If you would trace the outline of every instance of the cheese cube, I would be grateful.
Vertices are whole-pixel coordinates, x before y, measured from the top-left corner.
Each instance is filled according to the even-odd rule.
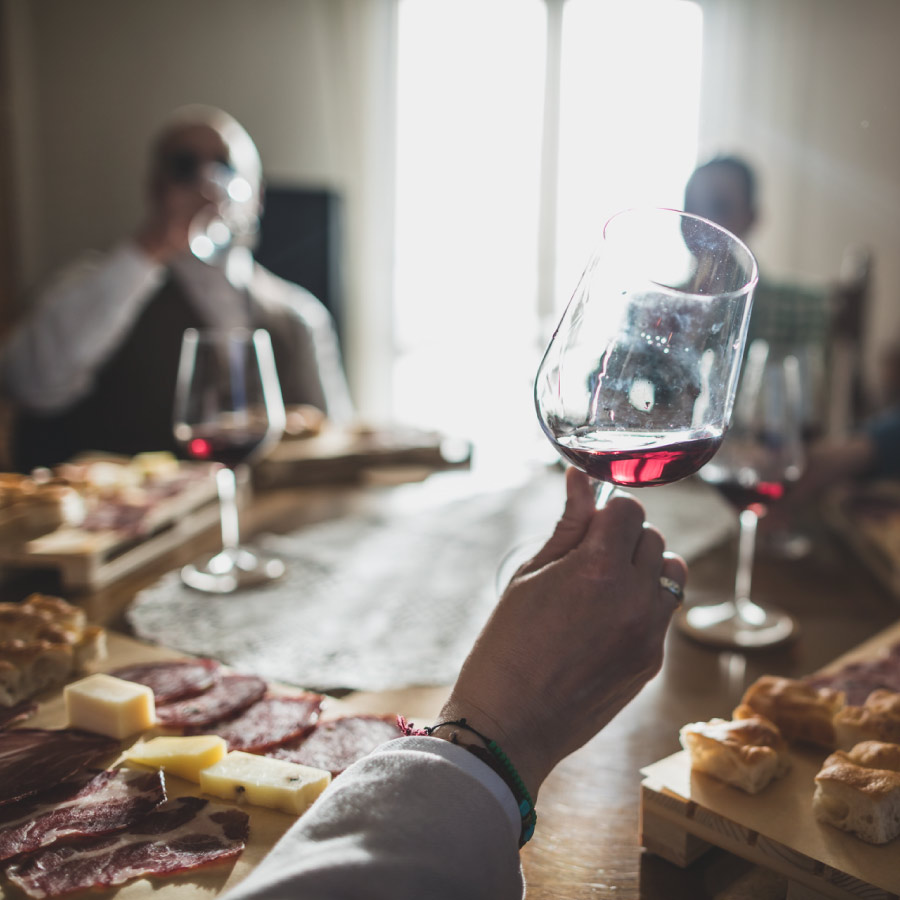
[[[283,811],[295,815],[300,815],[309,807],[328,785],[331,780],[330,772],[287,761],[260,756],[240,751],[232,751],[216,764],[200,772],[200,787],[203,792],[227,799],[242,801]]]
[[[121,740],[153,726],[155,722],[155,706],[153,692],[149,687],[104,674],[93,674],[64,687],[64,697],[69,726],[101,734]]]
[[[216,735],[199,735],[197,736],[160,736],[147,741],[139,742],[125,752],[125,756],[127,760],[156,768],[161,768],[167,773],[174,774],[196,783],[200,780],[199,774],[201,770],[213,765],[224,757],[227,751],[227,743],[224,738]]]

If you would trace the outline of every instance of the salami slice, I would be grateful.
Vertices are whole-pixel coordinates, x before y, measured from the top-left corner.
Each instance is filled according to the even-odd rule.
[[[149,686],[153,691],[156,704],[163,704],[199,695],[210,689],[219,678],[220,665],[216,660],[200,658],[141,664],[119,668],[109,673],[115,677]]]
[[[74,729],[51,730],[35,729],[13,729],[0,732],[0,806],[25,798],[53,787],[105,756],[109,756],[119,751],[120,743],[113,739]]]
[[[117,886],[138,877],[166,875],[195,869],[235,858],[242,852],[249,834],[249,817],[242,811],[195,797],[180,797],[159,807],[126,831],[110,836],[48,847],[11,864],[6,871],[8,879],[35,900],[62,896],[84,889]]]
[[[171,728],[193,728],[206,726],[238,714],[264,696],[267,689],[266,681],[256,676],[235,674],[222,675],[211,688],[199,696],[157,706],[156,713],[159,723]]]
[[[401,735],[396,716],[352,716],[318,723],[307,737],[265,751],[264,755],[287,760],[330,771],[334,777],[382,744]]]
[[[188,733],[210,733],[219,735],[227,741],[229,750],[240,750],[248,752],[259,752],[306,735],[316,723],[324,698],[319,694],[307,693],[299,696],[271,696],[259,700],[234,718],[206,726],[200,726],[188,729]]]
[[[0,818],[0,861],[45,847],[65,838],[107,834],[128,827],[141,819],[167,799],[161,771],[147,772],[121,769],[98,772],[84,772],[50,790],[2,808]]]
[[[23,701],[11,707],[0,707],[0,729],[7,728],[26,720],[35,714],[38,708],[38,704],[30,701]]]

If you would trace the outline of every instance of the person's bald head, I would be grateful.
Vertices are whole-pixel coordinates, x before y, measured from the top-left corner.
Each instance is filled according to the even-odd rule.
[[[757,216],[756,177],[751,167],[744,160],[734,156],[718,156],[696,169],[686,185],[684,203],[685,211],[713,221],[739,238],[744,239],[755,223]]]
[[[175,182],[189,184],[198,178],[204,166],[217,163],[231,168],[248,182],[255,198],[260,199],[262,179],[261,161],[255,144],[246,130],[229,114],[214,107],[199,105],[192,105],[178,108],[164,123],[153,142],[151,150],[149,188],[154,196],[168,184]]]

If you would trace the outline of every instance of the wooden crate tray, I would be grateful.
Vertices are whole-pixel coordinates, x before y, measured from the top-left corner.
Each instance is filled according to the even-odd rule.
[[[74,527],[62,527],[33,539],[17,544],[0,546],[0,565],[11,568],[30,568],[53,569],[59,572],[62,587],[73,590],[98,589],[145,565],[215,525],[220,516],[212,468],[205,464],[198,464],[198,475],[209,475],[189,481],[177,494],[160,501],[143,520],[140,536],[114,530],[89,531]]]
[[[331,427],[314,436],[282,440],[254,469],[254,483],[260,487],[268,487],[354,481],[367,469],[406,466],[440,469],[469,465],[472,447],[465,441],[449,439],[437,432],[410,428],[347,429]]]
[[[790,885],[789,898],[824,897],[839,900],[896,900],[900,894],[900,839],[884,845],[872,845],[828,825],[817,823],[811,811],[815,777],[827,753],[792,749],[792,772],[752,796],[702,773],[691,773],[688,753],[684,750],[642,769],[641,802],[641,842],[648,851],[684,868],[714,845],[786,877]],[[838,669],[849,661],[871,659],[900,639],[900,622],[829,665],[825,671]]]

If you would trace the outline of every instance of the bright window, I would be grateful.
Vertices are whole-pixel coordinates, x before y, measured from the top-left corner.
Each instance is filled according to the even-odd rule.
[[[702,20],[697,4],[681,0],[400,0],[398,51],[394,416],[504,445],[512,454],[523,440],[540,440],[532,405],[531,382],[552,324],[573,288],[603,221],[620,207],[642,204],[680,206],[683,185],[696,160]]]

